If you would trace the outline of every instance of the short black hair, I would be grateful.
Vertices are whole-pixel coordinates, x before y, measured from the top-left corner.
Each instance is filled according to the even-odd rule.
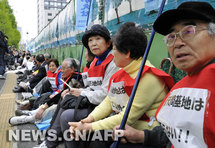
[[[36,60],[39,62],[41,62],[41,63],[45,61],[44,55],[42,54],[40,54],[36,56]]]
[[[29,56],[27,56],[26,59],[28,60],[32,57]]]
[[[88,49],[89,49],[88,43],[88,39],[93,36],[99,35],[104,38],[107,43],[110,39],[111,39],[109,30],[104,26],[99,24],[94,24],[96,25],[93,25],[90,29],[86,30],[82,37],[82,42],[84,46]],[[112,43],[109,48],[107,49],[112,49]]]
[[[143,57],[147,44],[147,37],[141,27],[136,27],[134,22],[127,22],[121,26],[113,37],[112,40],[116,47],[119,52],[127,54],[130,50],[130,58],[134,59],[138,59],[141,57]]]
[[[59,67],[59,63],[57,59],[50,59],[48,63],[48,67],[49,66],[51,62],[55,63],[56,66]]]

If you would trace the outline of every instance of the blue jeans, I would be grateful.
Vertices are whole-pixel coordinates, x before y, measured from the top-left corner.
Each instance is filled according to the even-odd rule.
[[[3,75],[5,72],[5,67],[4,54],[0,54],[0,75]]]

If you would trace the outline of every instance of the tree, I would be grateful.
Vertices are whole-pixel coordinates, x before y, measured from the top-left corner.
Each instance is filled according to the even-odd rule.
[[[20,33],[17,29],[17,24],[15,18],[14,14],[13,16],[13,11],[10,7],[7,0],[1,0],[0,3],[0,29],[3,33],[7,35],[9,39],[8,40],[8,45],[15,45],[16,48],[18,48],[20,39],[21,37]]]
[[[123,0],[112,0],[113,7],[115,10],[117,18],[117,24],[121,23],[120,22],[118,12],[118,7],[121,5],[122,1]]]
[[[124,0],[129,2],[130,9],[130,13],[133,12],[131,2],[131,0]]]

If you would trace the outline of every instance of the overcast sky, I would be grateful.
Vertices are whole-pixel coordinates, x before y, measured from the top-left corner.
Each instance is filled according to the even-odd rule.
[[[36,37],[37,33],[37,0],[8,0],[9,4],[13,10],[14,15],[15,15],[18,27],[21,27],[22,29],[22,41],[30,40],[32,38]],[[28,31],[28,36],[27,34]]]

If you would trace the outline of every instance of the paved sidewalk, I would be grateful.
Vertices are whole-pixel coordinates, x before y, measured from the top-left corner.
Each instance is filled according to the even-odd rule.
[[[12,92],[12,90],[16,84],[16,74],[8,74],[6,78],[6,80],[4,84],[4,80],[0,80],[0,94],[1,92],[0,97],[0,148],[11,148],[12,146],[12,142],[9,142],[8,139],[8,134],[7,132],[13,128],[9,125],[8,120],[14,113],[14,105],[16,94]]]

